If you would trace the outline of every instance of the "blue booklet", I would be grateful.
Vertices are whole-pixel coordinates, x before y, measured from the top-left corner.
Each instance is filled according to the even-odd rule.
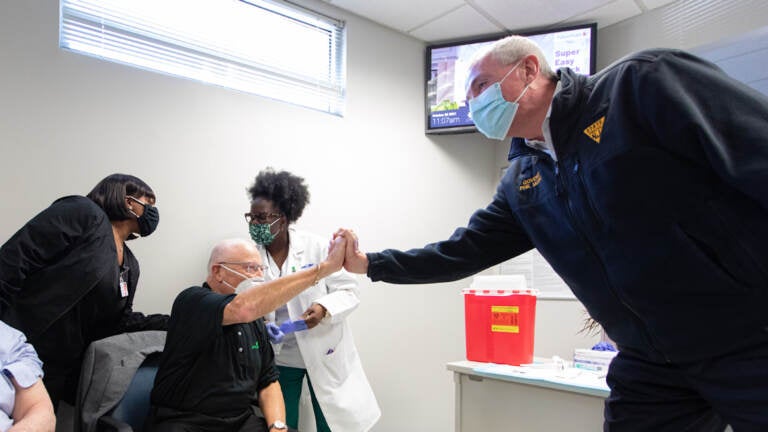
[[[280,329],[283,333],[287,334],[295,332],[300,331],[306,330],[308,328],[305,320],[297,320],[295,321],[286,321],[280,324]]]

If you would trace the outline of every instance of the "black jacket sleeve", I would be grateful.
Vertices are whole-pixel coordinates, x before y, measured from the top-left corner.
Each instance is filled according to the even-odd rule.
[[[93,211],[93,205],[84,205],[89,198],[72,196],[59,199],[28,222],[13,235],[0,249],[0,314],[23,288],[27,278],[31,275],[54,262],[65,254],[87,234],[95,230],[107,216],[103,212]]]
[[[143,331],[150,330],[168,330],[168,325],[169,315],[161,314],[152,314],[146,315],[139,312],[126,312],[121,323],[121,331],[118,333]]]
[[[473,214],[466,228],[458,228],[449,239],[427,245],[423,248],[404,251],[389,249],[376,253],[366,254],[369,262],[368,275],[374,281],[382,280],[386,282],[406,284],[441,282],[457,280],[471,275],[531,249],[532,243],[520,226],[515,215],[509,209],[504,193],[503,179],[492,201],[485,209],[480,209]]]

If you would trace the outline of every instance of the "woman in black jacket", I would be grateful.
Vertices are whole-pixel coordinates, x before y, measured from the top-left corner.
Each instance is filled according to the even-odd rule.
[[[25,333],[44,363],[44,383],[55,406],[62,400],[74,404],[83,352],[92,341],[120,333],[144,330],[164,330],[167,325],[167,315],[145,315],[131,311],[139,274],[139,263],[124,242],[137,236],[148,237],[155,229],[159,221],[154,192],[145,182],[131,175],[114,174],[102,180],[87,196],[67,196],[59,199],[28,222],[0,248],[0,319]]]

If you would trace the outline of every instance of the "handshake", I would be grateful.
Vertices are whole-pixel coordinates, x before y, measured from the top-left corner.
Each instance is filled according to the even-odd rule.
[[[340,270],[342,267],[350,273],[366,274],[368,269],[368,260],[366,254],[359,250],[359,244],[357,235],[350,229],[340,228],[333,235],[329,248],[328,256],[326,261],[334,270]]]

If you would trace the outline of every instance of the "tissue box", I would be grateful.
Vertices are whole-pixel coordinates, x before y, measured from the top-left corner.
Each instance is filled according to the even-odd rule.
[[[574,360],[573,364],[574,368],[589,370],[593,371],[606,372],[612,360],[619,353],[616,351],[600,351],[588,349],[576,349],[574,352]]]

